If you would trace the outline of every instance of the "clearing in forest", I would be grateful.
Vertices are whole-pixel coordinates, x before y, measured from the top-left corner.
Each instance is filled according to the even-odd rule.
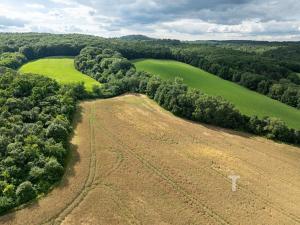
[[[26,74],[31,73],[29,74],[34,74],[43,75],[56,80],[57,81],[62,84],[67,84],[78,83],[83,82],[85,86],[87,91],[92,91],[93,86],[99,86],[100,84],[99,82],[75,69],[74,64],[74,59],[69,57],[48,57],[50,58],[45,58],[30,62],[22,66],[19,71]]]

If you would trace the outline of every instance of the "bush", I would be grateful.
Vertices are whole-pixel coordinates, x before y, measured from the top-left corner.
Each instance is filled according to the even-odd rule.
[[[243,125],[242,123],[241,125],[242,118],[241,114],[235,109],[233,105],[219,97],[215,97],[206,95],[202,95],[196,100],[195,105],[195,110],[193,113],[193,118],[197,121],[217,125],[228,128],[233,128],[237,129],[242,127]]]
[[[48,158],[46,163],[45,166],[45,173],[47,176],[47,180],[54,182],[58,181],[62,175],[64,170],[62,165],[55,159],[57,158],[50,157],[52,158]]]
[[[15,204],[12,198],[4,197],[0,197],[0,214],[2,214],[8,210],[14,207],[15,205]]]
[[[30,181],[26,181],[22,183],[21,183],[18,187],[16,191],[16,196],[19,204],[21,204],[29,201],[36,197],[36,193],[33,187],[31,182]]]
[[[290,131],[284,122],[276,118],[267,118],[266,120],[266,124],[263,129],[265,133],[266,131],[266,135],[268,138],[277,140],[289,142],[291,139],[291,133]]]

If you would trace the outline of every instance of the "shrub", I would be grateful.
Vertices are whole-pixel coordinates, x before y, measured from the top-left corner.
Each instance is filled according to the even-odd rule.
[[[36,193],[33,187],[31,182],[30,181],[26,181],[22,183],[18,186],[18,187],[16,191],[16,195],[17,199],[20,204],[27,202],[30,200],[31,200],[36,197]]]

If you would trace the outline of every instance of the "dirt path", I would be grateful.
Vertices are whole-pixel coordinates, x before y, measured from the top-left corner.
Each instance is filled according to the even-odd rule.
[[[163,110],[146,97],[129,95],[112,99],[81,103],[82,111],[73,142],[75,154],[61,185],[40,201],[18,211],[0,218],[0,224],[132,224],[262,224],[300,224],[300,149],[264,139],[211,127],[207,127],[177,118]],[[229,175],[239,175],[237,191],[233,192]]]

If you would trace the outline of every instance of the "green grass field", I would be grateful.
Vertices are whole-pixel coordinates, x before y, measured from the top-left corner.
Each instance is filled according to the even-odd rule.
[[[184,83],[193,88],[199,89],[208,94],[217,96],[221,96],[234,104],[243,114],[250,115],[256,115],[260,117],[267,116],[276,117],[282,119],[291,128],[300,129],[300,111],[294,108],[272,99],[253,91],[251,91],[239,85],[229,81],[224,80],[216,76],[197,68],[177,61],[165,60],[142,59],[133,61],[138,71],[146,71],[152,74],[158,75],[163,79],[174,79],[175,77],[179,77],[183,78]]]
[[[54,79],[62,84],[67,84],[83,82],[87,91],[91,91],[94,85],[100,85],[100,83],[88,76],[82,73],[75,69],[74,64],[74,59],[67,57],[48,57],[50,58],[45,58],[30,62],[22,66],[19,70],[21,72],[27,74],[29,73],[43,75]]]

